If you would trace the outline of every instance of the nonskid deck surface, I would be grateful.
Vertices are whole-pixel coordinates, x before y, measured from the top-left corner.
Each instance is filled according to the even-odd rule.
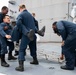
[[[76,75],[76,67],[74,71],[68,71],[60,69],[60,66],[65,64],[63,63],[61,64],[58,59],[60,55],[61,51],[60,45],[62,44],[58,43],[38,43],[37,51],[38,55],[39,65],[32,65],[31,66],[30,61],[32,61],[32,57],[30,55],[30,51],[28,50],[26,50],[26,60],[24,64],[25,71],[23,72],[21,72],[15,71],[15,67],[19,66],[18,65],[18,61],[17,63],[18,60],[12,61],[8,61],[7,58],[8,57],[6,54],[6,61],[11,65],[9,66],[11,67],[7,68],[0,66],[0,75]]]

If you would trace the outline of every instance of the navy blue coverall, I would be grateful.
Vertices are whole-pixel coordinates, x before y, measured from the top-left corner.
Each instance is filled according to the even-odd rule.
[[[3,21],[3,16],[5,15],[0,12],[0,23],[4,22]],[[0,45],[0,55],[1,53],[1,43]]]
[[[35,24],[35,25],[38,31],[39,29],[38,22],[33,16]]]
[[[4,22],[3,21],[3,17],[6,16],[0,12],[0,23]]]
[[[59,21],[59,23],[58,21],[56,25],[58,30],[58,31],[61,36],[63,41],[64,41],[64,46],[62,46],[62,50],[64,55],[65,55],[66,64],[67,68],[74,68],[74,67],[76,63],[76,50],[75,52],[76,46],[76,24],[66,21]]]
[[[29,29],[34,29],[32,30],[36,31],[34,20],[31,14],[26,10],[24,10],[24,11],[20,13],[21,14],[17,17],[17,21],[16,24],[20,32],[22,33],[21,42],[20,46],[18,59],[24,61],[25,61],[25,51],[27,47],[27,45],[29,45],[30,51],[32,57],[36,57],[37,56],[36,51],[37,50],[36,47],[36,35],[34,35],[34,40],[32,41],[31,42],[27,36],[26,37],[27,33],[31,30]]]
[[[9,46],[9,52],[13,51],[14,49],[14,43],[12,42],[7,41],[6,36],[5,38],[6,33],[7,35],[11,35],[12,29],[10,25],[6,23],[5,24],[4,22],[0,24],[0,39],[1,49],[1,53],[2,55],[7,53],[7,46]],[[6,26],[8,26],[8,29],[6,30],[4,30],[5,25]]]

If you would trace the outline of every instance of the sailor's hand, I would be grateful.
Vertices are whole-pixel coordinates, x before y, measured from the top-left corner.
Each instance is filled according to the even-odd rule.
[[[4,36],[8,39],[10,39],[12,37],[9,35]]]
[[[64,41],[62,41],[62,45],[60,46],[64,46]]]
[[[61,61],[62,60],[64,59],[64,55],[62,54],[60,57]]]

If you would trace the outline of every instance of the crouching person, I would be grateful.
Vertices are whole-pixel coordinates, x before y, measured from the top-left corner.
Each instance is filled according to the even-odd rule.
[[[76,46],[76,24],[66,21],[60,21],[58,22],[54,22],[52,26],[53,29],[56,34],[62,37],[62,39],[64,42],[62,46],[62,51],[65,57],[66,63],[66,65],[65,66],[61,66],[61,69],[68,70],[74,70],[74,68],[76,64],[76,51],[75,53]]]
[[[13,55],[12,57],[12,52],[14,49],[14,43],[8,39],[11,39],[11,34],[10,36],[12,29],[10,25],[9,26],[10,21],[10,17],[7,15],[6,14],[3,18],[3,23],[0,24],[0,36],[1,50],[1,66],[8,67],[9,67],[9,65],[5,60],[5,55],[7,52],[7,46],[9,46],[8,60],[15,60],[16,59]]]

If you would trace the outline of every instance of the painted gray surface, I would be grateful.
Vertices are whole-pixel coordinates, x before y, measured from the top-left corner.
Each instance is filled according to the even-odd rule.
[[[64,64],[62,64],[58,63],[57,56],[58,58],[61,52],[60,43],[38,43],[38,52],[39,65],[35,66],[36,65],[30,65],[30,63],[28,62],[32,61],[32,59],[30,55],[29,54],[29,50],[27,50],[27,54],[25,64],[25,71],[23,72],[19,72],[15,71],[15,67],[19,65],[18,64],[17,60],[15,61],[8,61],[7,58],[7,54],[6,57],[6,61],[11,65],[9,66],[11,67],[7,68],[0,66],[0,75],[76,75],[76,67],[74,71],[67,71],[60,69],[60,66]],[[45,55],[49,55],[52,56],[48,58],[48,59],[47,61],[44,55],[43,54],[47,54]],[[42,50],[43,52],[44,53],[42,54],[39,54]]]
[[[12,5],[10,4],[8,5],[9,9],[10,10],[12,10],[17,13],[13,13],[9,12],[9,15],[13,16],[15,18],[16,20],[16,18],[19,13],[18,8],[20,7],[17,7],[21,4],[25,4],[27,8],[27,9],[31,14],[32,12],[36,13],[36,19],[37,19],[39,23],[39,27],[40,29],[45,25],[46,26],[46,30],[44,38],[41,37],[39,38],[41,38],[40,41],[41,42],[51,42],[49,41],[60,42],[61,40],[61,38],[57,36],[53,33],[52,27],[52,23],[55,21],[62,20],[67,20],[68,19],[68,15],[67,15],[69,10],[70,13],[72,0],[14,0],[12,1],[16,1],[16,5]],[[68,4],[70,1],[70,6],[69,4],[70,8],[68,10]],[[13,0],[9,0],[11,1]],[[55,39],[56,38],[58,39]]]
[[[25,4],[27,8],[27,9],[30,13],[34,12],[36,14],[36,18],[38,21],[40,30],[44,25],[46,26],[46,30],[44,38],[40,37],[40,41],[38,42],[52,42],[50,41],[55,42],[60,42],[61,40],[61,38],[57,36],[53,33],[52,27],[52,23],[55,21],[64,20],[68,20],[72,22],[72,18],[70,17],[72,8],[73,8],[73,6],[76,2],[76,0],[13,0],[14,1],[17,3],[14,5],[9,4],[8,6],[10,11],[11,10],[15,11],[13,12],[15,13],[12,13],[9,11],[9,15],[14,16],[12,17],[16,18],[11,20],[16,20],[17,15],[18,17],[19,11],[18,12],[19,7],[17,7],[21,4]],[[13,1],[11,0],[9,0],[11,1]]]

